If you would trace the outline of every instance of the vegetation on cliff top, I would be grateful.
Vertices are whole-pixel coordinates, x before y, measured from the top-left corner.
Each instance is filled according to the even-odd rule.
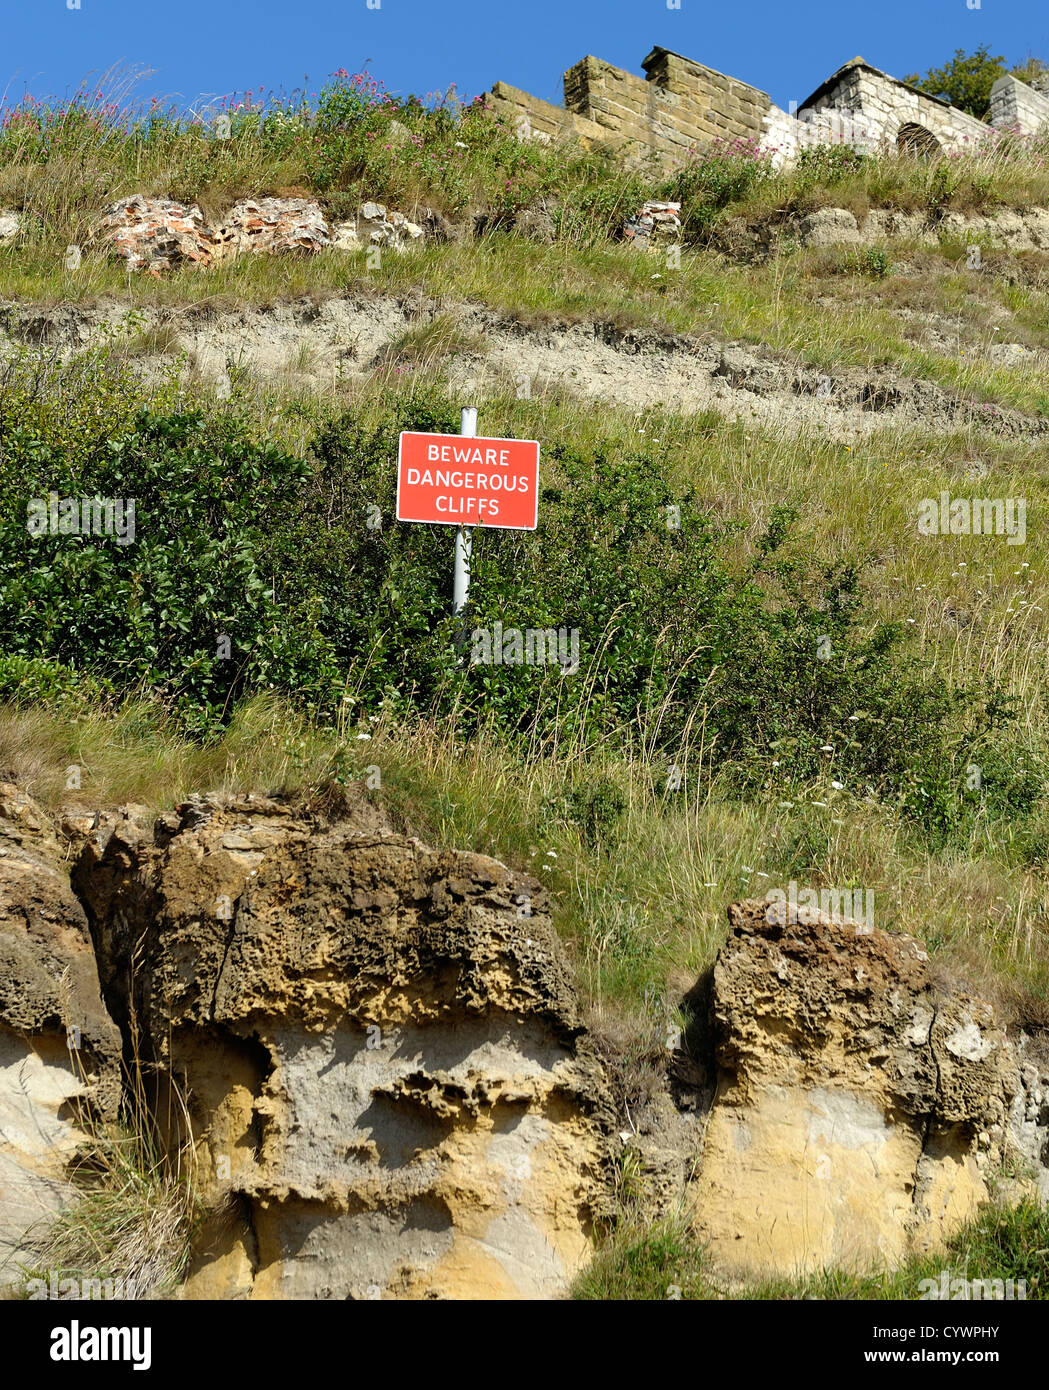
[[[678,982],[708,965],[722,940],[724,903],[790,879],[872,889],[880,925],[913,932],[1019,1021],[1049,1024],[1045,696],[1044,447],[1039,436],[1007,441],[986,430],[886,429],[850,447],[815,432],[789,438],[710,415],[594,408],[557,393],[486,401],[484,432],[543,440],[541,526],[534,536],[486,533],[477,538],[470,626],[579,629],[581,670],[472,664],[449,616],[450,534],[393,523],[393,462],[398,428],[457,429],[456,402],[405,344],[406,381],[323,395],[264,383],[232,363],[227,402],[174,366],[151,381],[112,340],[58,363],[33,350],[9,352],[0,380],[0,769],[50,805],[141,800],[160,809],[195,791],[290,789],[315,797],[380,770],[379,796],[426,839],[488,852],[549,882],[594,1028],[616,1035],[643,1073]],[[523,144],[470,103],[391,101],[370,78],[337,73],[315,102],[245,100],[194,123],[155,108],[136,115],[91,93],[63,106],[23,102],[0,129],[0,201],[25,213],[21,235],[0,256],[7,294],[58,301],[112,292],[143,305],[357,290],[472,295],[526,317],[607,315],[633,325],[753,339],[819,362],[880,362],[1045,415],[1045,383],[988,355],[989,316],[1035,348],[1049,345],[1044,260],[995,252],[981,281],[961,271],[962,246],[908,252],[909,266],[790,246],[768,266],[727,265],[714,248],[731,217],[767,222],[823,206],[980,210],[1049,203],[1046,144],[991,136],[986,150],[938,163],[817,151],[783,174],[751,147],[719,148],[678,171],[624,169],[608,156]],[[141,188],[199,202],[213,213],[243,194],[314,193],[339,217],[370,196],[409,212],[428,205],[485,235],[363,268],[358,257],[298,264],[253,258],[203,274],[131,282],[88,238],[101,204]],[[593,1297],[712,1293],[696,1251],[671,1228],[621,1236],[580,1288]],[[945,488],[1026,497],[1031,525],[1022,550],[991,537],[929,542],[914,531],[914,505]],[[50,496],[135,497],[137,540],[27,534],[27,500]],[[625,215],[649,196],[679,196],[691,245],[677,281],[613,240]],[[985,1269],[1045,1275],[1015,1234],[1044,1247],[1045,1232],[1021,1213],[1007,1228],[985,1223],[965,1236]],[[911,1296],[918,1266],[895,1277],[777,1287],[768,1296]],[[948,313],[978,350],[966,359],[914,343],[903,325]],[[517,213],[542,206],[551,218],[550,246],[514,235]],[[89,248],[77,276],[62,266],[68,243]]]

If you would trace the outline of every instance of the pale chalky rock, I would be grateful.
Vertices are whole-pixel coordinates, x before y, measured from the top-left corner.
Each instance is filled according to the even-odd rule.
[[[0,209],[0,247],[14,240],[21,228],[21,217],[17,212]]]
[[[115,1118],[121,1085],[121,1043],[119,1033],[103,1005],[87,919],[69,884],[63,849],[42,811],[14,786],[0,782],[0,1287],[18,1282],[18,1264],[33,1264],[34,1242],[73,1196],[68,1173],[70,1162],[95,1126]]]
[[[802,245],[816,247],[858,243],[861,239],[855,216],[844,208],[822,208],[803,218],[799,225],[799,235]]]
[[[1013,366],[1020,365],[1027,361],[1034,362],[1038,355],[1032,350],[1021,344],[1015,343],[994,343],[987,349],[987,354],[990,360],[997,365]]]
[[[363,246],[385,247],[397,251],[403,251],[406,247],[423,239],[424,229],[397,211],[388,211],[385,205],[370,201],[362,203],[358,217],[339,224],[334,230],[332,243],[337,249],[356,250]]]
[[[332,230],[331,246],[335,249],[342,250],[360,250],[361,242],[358,234],[356,220],[349,220],[335,225]]]

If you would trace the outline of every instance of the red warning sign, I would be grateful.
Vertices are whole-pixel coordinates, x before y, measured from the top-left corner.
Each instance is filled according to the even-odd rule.
[[[396,517],[401,521],[534,530],[537,524],[539,442],[466,437],[461,435],[402,432],[400,436]]]

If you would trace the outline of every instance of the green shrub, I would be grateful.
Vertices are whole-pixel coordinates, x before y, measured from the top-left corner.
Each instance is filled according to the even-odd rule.
[[[1002,55],[990,55],[988,45],[984,43],[968,56],[962,48],[956,49],[953,59],[939,69],[930,68],[924,77],[910,73],[904,81],[945,100],[978,119],[983,119],[989,111],[991,90],[995,82],[1008,72]]]
[[[667,181],[660,190],[660,197],[680,202],[683,235],[688,240],[702,240],[707,236],[724,209],[745,197],[762,183],[775,177],[770,156],[755,139],[740,139],[716,142]]]
[[[942,759],[912,766],[902,781],[901,808],[907,817],[921,826],[926,842],[939,848],[953,841],[965,843],[980,822],[1003,821],[1022,827],[1034,816],[1044,797],[1047,770],[1042,756],[1015,736],[1001,738],[1001,733],[1012,721],[1013,705],[999,694],[986,689],[982,703],[983,731],[978,720],[972,724],[972,737],[958,748],[956,760]],[[1038,856],[1039,838],[1030,826],[1015,839],[1014,854],[1019,863]]]
[[[111,692],[106,684],[95,679],[86,673],[52,660],[14,655],[0,655],[0,701],[22,705],[41,704],[95,704]]]
[[[160,416],[144,414],[110,443],[106,456],[53,445],[31,431],[8,434],[0,480],[0,640],[5,655],[32,658],[91,672],[124,691],[145,688],[173,701],[192,727],[204,728],[219,718],[240,692],[275,685],[314,697],[330,671],[327,645],[310,620],[310,597],[279,610],[272,595],[272,581],[260,564],[267,531],[287,506],[294,510],[306,466],[268,446],[251,443],[233,417],[207,422],[198,414]],[[30,499],[46,501],[51,493],[60,498],[134,499],[134,543],[122,545],[113,535],[29,535],[26,524]]]
[[[874,279],[883,279],[890,273],[892,266],[892,261],[886,248],[878,246],[871,246],[866,248],[862,254],[860,262],[863,273]]]
[[[641,736],[652,754],[683,766],[701,738],[706,762],[741,788],[764,784],[773,765],[802,781],[833,775],[851,790],[899,797],[907,814],[938,836],[950,836],[979,815],[1026,814],[1037,804],[1040,767],[1021,769],[1005,742],[1013,711],[992,689],[950,687],[908,652],[898,625],[867,626],[856,563],[823,568],[785,556],[794,517],[785,509],[774,512],[751,560],[738,564],[738,525],[719,525],[699,506],[692,490],[675,491],[649,453],[557,444],[546,451],[537,531],[475,530],[469,609],[461,626],[450,618],[452,529],[394,522],[398,431],[456,432],[456,412],[438,390],[395,397],[377,426],[346,414],[320,431],[310,460],[295,459],[257,440],[233,411],[215,420],[196,413],[141,413],[104,444],[90,431],[81,441],[41,426],[34,407],[6,405],[7,436],[0,474],[0,653],[94,675],[117,691],[158,694],[199,734],[222,723],[239,697],[274,688],[333,719],[348,691],[364,708],[456,716],[463,730],[492,725],[506,738],[576,740],[580,745]],[[27,502],[57,496],[136,499],[135,543],[94,535],[28,535]],[[507,631],[562,634],[564,654],[579,663],[480,660],[499,623]],[[575,787],[566,814],[591,841],[607,832],[616,814],[612,794]],[[983,801],[968,800],[959,770],[974,761],[985,767]]]
[[[795,181],[802,185],[814,185],[833,186],[849,179],[863,170],[869,161],[869,156],[849,145],[820,145],[800,151],[794,172]]]
[[[541,808],[541,818],[574,827],[585,845],[592,848],[611,836],[627,805],[626,798],[622,790],[610,777],[596,776],[571,782],[564,791],[547,799]]]

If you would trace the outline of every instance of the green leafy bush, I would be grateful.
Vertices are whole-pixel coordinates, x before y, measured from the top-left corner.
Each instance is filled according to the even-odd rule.
[[[118,691],[153,694],[168,702],[188,728],[201,734],[223,722],[240,696],[271,689],[293,695],[310,710],[333,718],[347,693],[365,708],[456,716],[463,730],[493,724],[506,738],[596,741],[642,737],[651,751],[683,766],[699,742],[706,762],[742,787],[763,783],[772,764],[803,780],[833,774],[846,786],[900,797],[909,815],[942,836],[984,814],[1033,809],[1040,768],[1015,776],[1001,741],[1012,711],[993,691],[950,687],[907,652],[900,627],[882,624],[867,632],[857,564],[819,567],[786,555],[794,516],[776,510],[749,561],[738,563],[738,526],[716,524],[688,490],[676,492],[648,453],[556,444],[545,452],[537,531],[475,530],[470,604],[462,627],[450,619],[451,529],[395,523],[397,435],[402,428],[455,433],[457,415],[441,392],[421,390],[395,398],[377,426],[347,414],[321,430],[309,460],[294,459],[255,439],[237,414],[139,413],[106,443],[41,427],[38,411],[6,407],[7,434],[0,476],[0,651],[4,656],[90,674]],[[136,499],[135,543],[97,535],[29,535],[28,499],[57,496]],[[576,787],[570,817],[591,840],[615,822],[610,798]],[[539,660],[495,661],[499,626],[539,636]],[[958,769],[982,760],[987,769],[983,803],[967,801]],[[544,647],[546,633],[561,634],[560,660]]]
[[[175,702],[190,727],[203,728],[218,719],[241,691],[275,685],[314,696],[328,675],[330,658],[325,642],[310,622],[310,599],[278,611],[261,560],[267,530],[286,507],[295,508],[306,465],[249,440],[234,418],[206,421],[198,414],[160,416],[144,414],[110,443],[105,456],[55,444],[29,431],[8,435],[0,478],[0,641],[5,655],[37,659],[95,673],[121,690],[146,689]],[[60,498],[134,499],[135,541],[122,545],[112,534],[29,535],[27,520],[30,499],[46,501],[51,493]]]
[[[892,268],[892,261],[887,249],[879,246],[872,246],[865,248],[860,262],[863,273],[874,279],[883,279],[889,274]]]
[[[611,836],[627,805],[626,796],[620,787],[610,778],[602,775],[574,779],[561,793],[548,797],[541,808],[541,818],[574,827],[585,845],[591,848]]]
[[[739,138],[729,141],[713,142],[703,154],[688,164],[664,184],[659,196],[681,203],[682,234],[689,240],[701,240],[708,234],[725,208],[742,199],[760,184],[775,177],[770,155],[756,140]]]
[[[111,692],[106,685],[86,673],[52,660],[14,655],[0,655],[0,700],[20,705],[43,704],[96,704]]]

